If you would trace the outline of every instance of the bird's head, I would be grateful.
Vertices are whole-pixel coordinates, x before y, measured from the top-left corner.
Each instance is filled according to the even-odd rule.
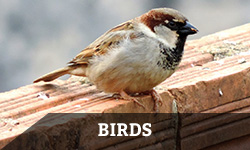
[[[168,8],[156,8],[158,9],[153,9],[139,17],[141,22],[145,24],[156,36],[165,40],[169,43],[169,46],[175,46],[178,41],[178,40],[182,40],[185,44],[186,37],[189,35],[197,33],[198,31],[192,24],[187,21],[189,20],[178,11],[174,9]]]

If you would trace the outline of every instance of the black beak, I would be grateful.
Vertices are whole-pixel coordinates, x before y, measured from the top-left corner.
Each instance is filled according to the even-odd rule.
[[[194,34],[198,32],[198,29],[196,28],[187,21],[186,20],[186,25],[182,27],[178,30],[178,33],[184,35],[189,35]]]

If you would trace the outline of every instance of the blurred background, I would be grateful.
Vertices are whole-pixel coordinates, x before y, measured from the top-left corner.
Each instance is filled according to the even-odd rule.
[[[191,36],[187,39],[194,39],[226,29],[245,24],[250,22],[250,0],[156,0],[72,0],[68,1],[54,0],[23,0],[0,0],[0,93],[32,83],[34,79],[53,70],[64,66],[83,49],[89,44],[109,29],[123,22],[138,16],[153,8],[162,7],[172,7],[182,12],[200,31],[197,35]]]

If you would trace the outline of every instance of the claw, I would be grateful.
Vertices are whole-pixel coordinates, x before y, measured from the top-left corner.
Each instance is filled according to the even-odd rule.
[[[152,97],[154,101],[154,110],[155,112],[159,112],[159,107],[163,105],[163,102],[161,97],[153,88],[152,90],[143,92],[139,94],[150,94]],[[124,91],[122,91],[118,94],[114,94],[113,97],[118,98],[117,96],[120,96],[118,97],[126,100],[131,100],[133,101],[138,105],[144,108],[145,110],[145,106],[141,103],[139,102],[137,98],[130,96]]]
[[[159,106],[162,106],[163,104],[162,98],[161,97],[157,92],[157,90],[156,92],[153,88],[150,92],[151,95],[155,103],[154,104],[154,110],[157,112],[159,112]]]
[[[120,94],[121,98],[127,100],[132,100],[133,101],[138,105],[144,108],[145,110],[145,106],[141,103],[139,102],[137,98],[129,96],[125,91],[121,91]]]

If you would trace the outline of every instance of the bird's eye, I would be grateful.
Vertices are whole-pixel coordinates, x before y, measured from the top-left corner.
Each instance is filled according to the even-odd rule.
[[[172,21],[171,20],[168,24],[170,28],[176,28],[177,26],[178,25],[174,22]]]

